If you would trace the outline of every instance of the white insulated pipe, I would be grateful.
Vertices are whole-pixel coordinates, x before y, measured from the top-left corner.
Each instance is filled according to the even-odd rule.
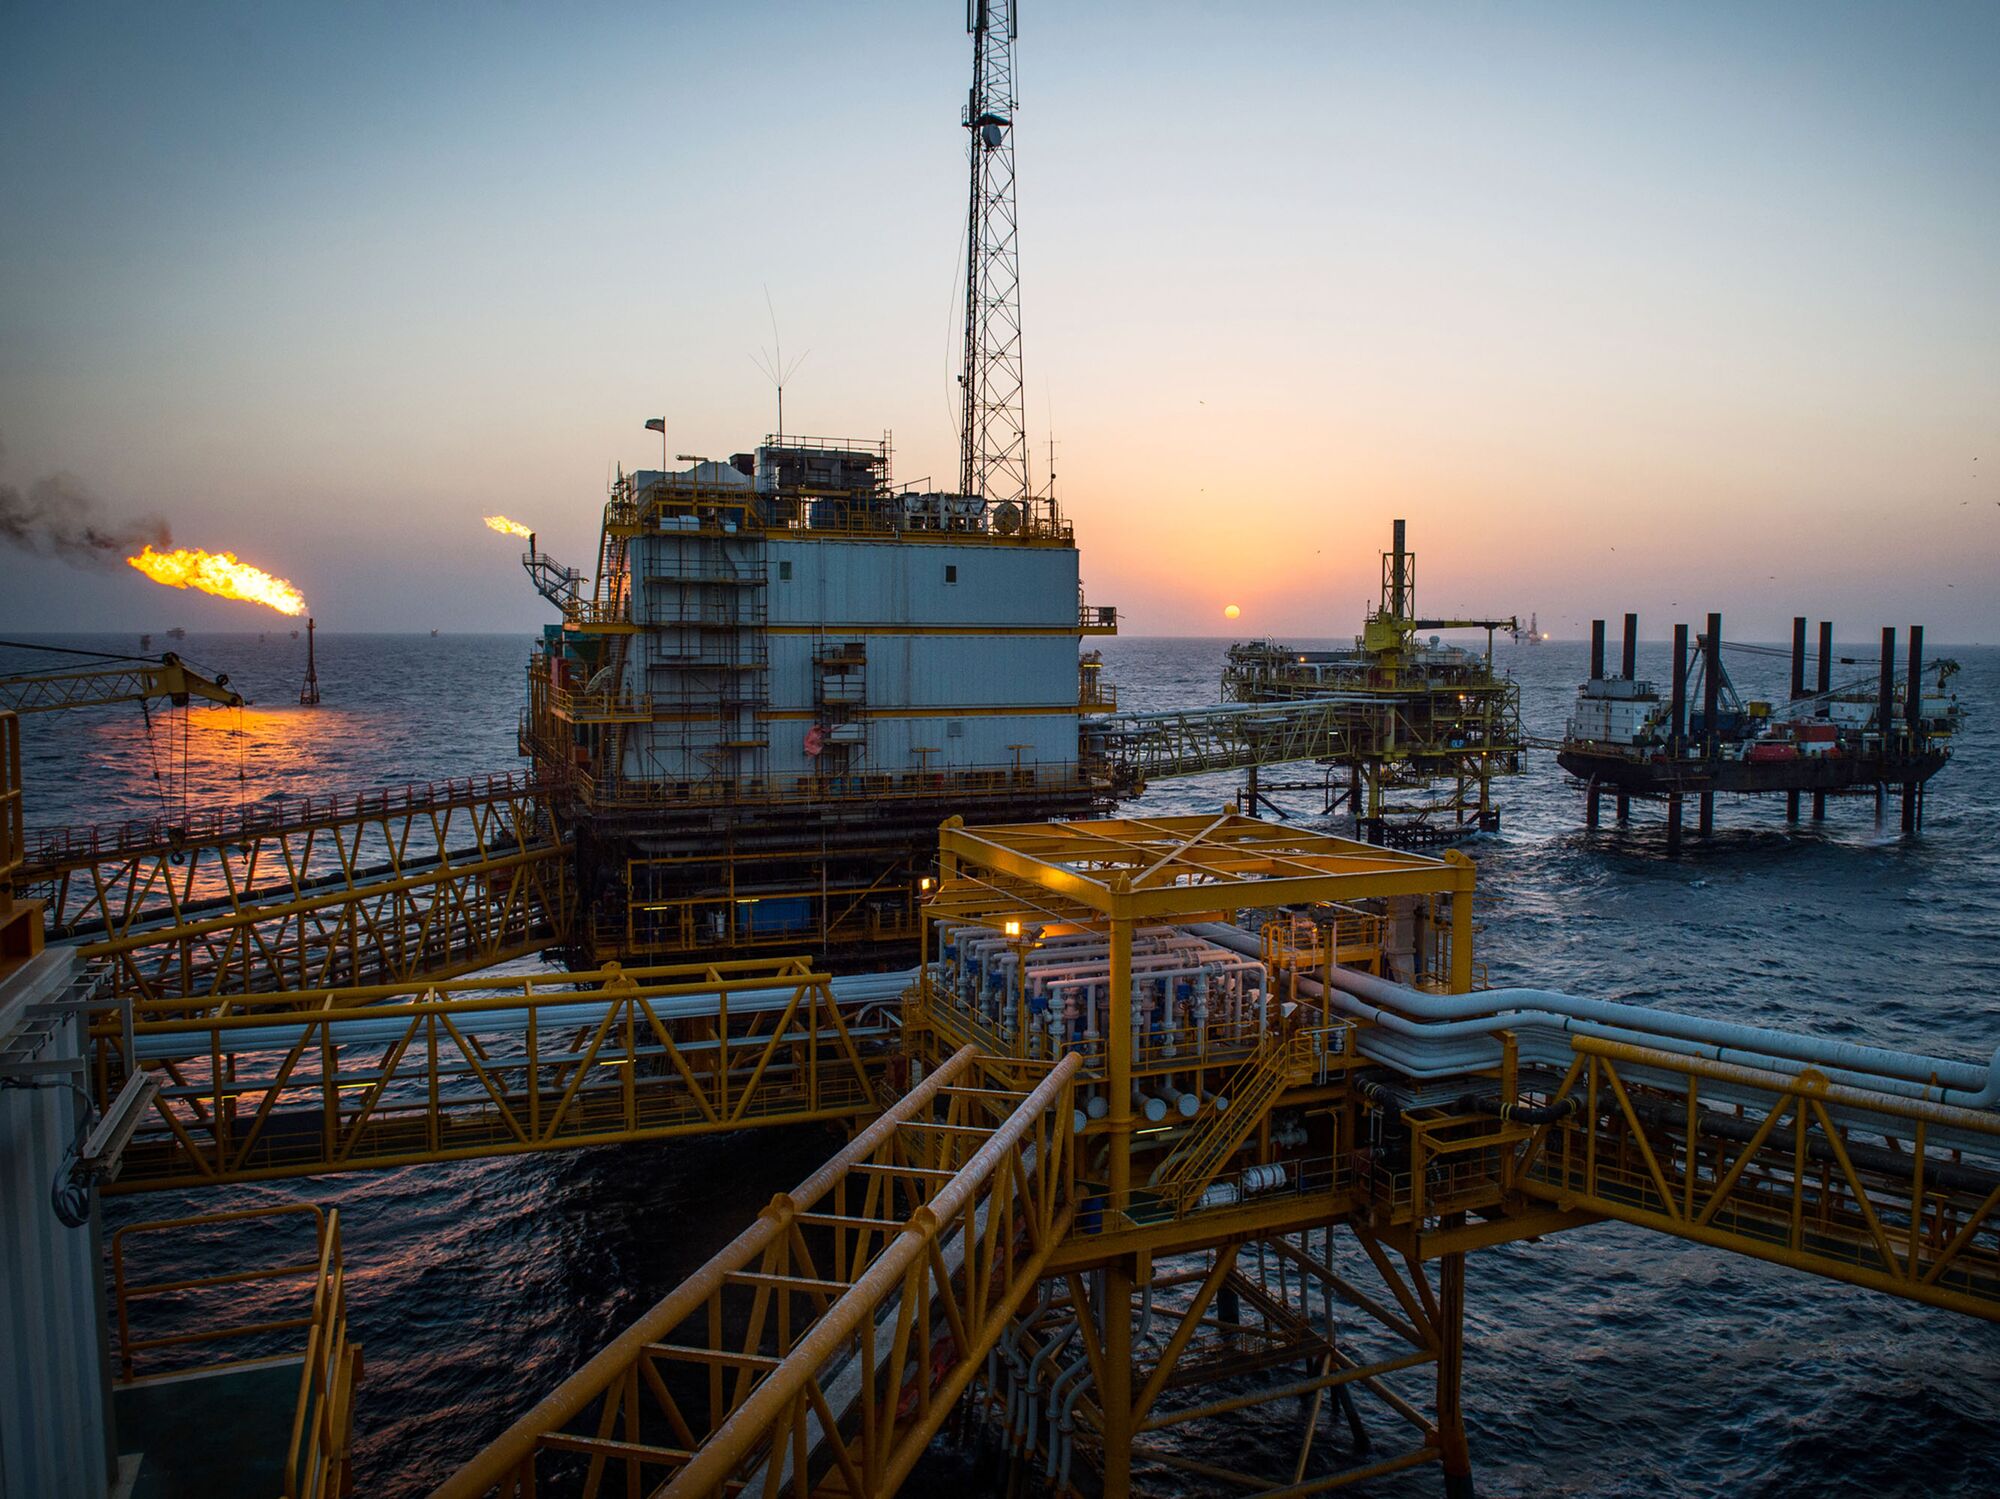
[[[1345,968],[1334,967],[1335,1003],[1344,1013],[1374,1022],[1378,1030],[1361,1038],[1360,1051],[1412,1077],[1433,1077],[1494,1066],[1499,1059],[1498,1030],[1513,1030],[1524,1042],[1537,1031],[1558,1045],[1537,1050],[1536,1060],[1564,1068],[1572,1055],[1563,1035],[1580,1034],[1770,1071],[1796,1074],[1810,1066],[1826,1072],[1832,1081],[1976,1110],[2000,1105],[2000,1048],[1985,1067],[1921,1054],[1906,1053],[1691,1016],[1628,1003],[1581,998],[1560,991],[1517,987],[1456,995],[1432,994]],[[1217,923],[1195,929],[1220,944],[1244,951],[1256,946],[1256,938]],[[1318,995],[1322,986],[1301,976],[1300,989]]]
[[[468,1012],[457,1021],[462,1027],[475,1026],[482,1036],[499,1030],[526,1033],[531,1015],[538,1029],[562,1029],[599,1024],[618,1000],[594,990],[576,992],[573,1003],[545,990],[542,1003]],[[286,1023],[230,1024],[217,1025],[224,1053],[290,1050],[307,1034],[308,1026],[294,1020],[295,1012],[286,1012]],[[915,980],[915,969],[896,973],[841,976],[829,980],[834,1002],[844,1010],[895,999]],[[211,1030],[193,1027],[183,1030],[140,1029],[135,1036],[139,1060],[156,1061],[211,1056]],[[411,1025],[407,1012],[387,1014],[378,1019],[358,1010],[328,1024],[332,1041],[344,1044],[391,1044],[403,1038]],[[718,992],[649,999],[648,1004],[661,1021],[713,1017],[721,1010]],[[789,986],[728,992],[731,1015],[782,1011],[792,1002],[795,990]],[[681,1049],[697,1048],[704,1043],[689,1043]]]

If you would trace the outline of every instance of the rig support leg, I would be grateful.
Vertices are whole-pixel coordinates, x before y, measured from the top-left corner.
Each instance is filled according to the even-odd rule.
[[[1599,825],[1599,789],[1594,779],[1588,784],[1586,804],[1586,827],[1594,831]]]
[[[1903,784],[1901,802],[1901,825],[1903,833],[1912,834],[1917,830],[1919,823],[1918,815],[1920,783],[1915,780],[1908,780]]]
[[[1630,802],[1629,793],[1622,790],[1616,793],[1616,822],[1621,827],[1629,825],[1630,817]]]
[[[1678,793],[1670,793],[1668,797],[1667,812],[1667,852],[1669,856],[1676,856],[1680,853],[1682,829],[1682,796]]]
[[[1475,1499],[1461,1400],[1463,1360],[1464,1252],[1444,1254],[1439,1260],[1438,1339],[1436,1410],[1446,1499]]]
[[[1714,807],[1714,793],[1703,792],[1699,797],[1698,830],[1701,837],[1706,838],[1713,833]]]
[[[1817,661],[1817,693],[1823,697],[1831,691],[1831,672],[1833,648],[1833,626],[1831,621],[1822,621],[1819,626],[1819,645]],[[1824,820],[1826,808],[1826,792],[1814,791],[1812,795],[1812,817],[1815,822]]]
[[[1132,1428],[1132,1303],[1134,1276],[1130,1260],[1118,1259],[1105,1271],[1102,1336],[1104,1375],[1102,1391],[1103,1478],[1101,1491],[1104,1499],[1129,1499],[1131,1492]]]
[[[1786,803],[1786,820],[1791,823],[1795,823],[1799,820],[1800,810],[1800,791],[1795,790],[1787,792]]]

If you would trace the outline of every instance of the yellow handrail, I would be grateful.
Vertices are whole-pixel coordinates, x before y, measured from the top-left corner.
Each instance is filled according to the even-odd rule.
[[[283,1499],[315,1499],[347,1493],[353,1387],[361,1374],[361,1348],[348,1342],[343,1259],[337,1210],[324,1211],[316,1205],[294,1203],[138,1222],[118,1229],[112,1240],[115,1321],[122,1383],[136,1380],[137,1355],[143,1352],[307,1329],[306,1344],[284,1468]],[[313,1222],[317,1253],[309,1260],[136,1284],[128,1276],[127,1245],[142,1236],[306,1216]],[[304,1315],[204,1327],[195,1331],[140,1338],[132,1332],[132,1304],[137,1300],[308,1275],[312,1276],[311,1310]]]

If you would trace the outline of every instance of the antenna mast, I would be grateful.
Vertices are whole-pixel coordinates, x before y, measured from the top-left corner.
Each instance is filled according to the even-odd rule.
[[[1017,32],[1016,0],[968,0],[967,27],[974,40],[973,80],[962,122],[968,131],[970,173],[964,367],[962,375],[961,492],[997,503],[1010,501],[1025,508],[1029,500],[1028,455],[1024,421],[1015,178],[1012,126],[1015,106],[1012,43]]]

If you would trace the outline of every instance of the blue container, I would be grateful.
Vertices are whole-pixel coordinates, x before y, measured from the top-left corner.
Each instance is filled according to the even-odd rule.
[[[748,937],[777,936],[809,932],[813,926],[811,897],[802,896],[773,899],[763,899],[737,904],[739,935]]]

